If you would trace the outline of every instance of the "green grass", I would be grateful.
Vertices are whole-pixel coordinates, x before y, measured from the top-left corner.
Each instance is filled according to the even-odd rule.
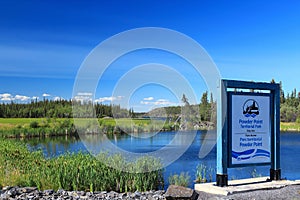
[[[199,164],[196,169],[196,178],[195,182],[200,183],[212,182],[213,178],[212,178],[215,173],[215,169],[211,167],[207,167],[207,166],[203,164]]]
[[[118,155],[109,156],[103,153],[98,155],[99,159],[87,154],[82,153],[74,154],[65,154],[58,157],[48,159],[44,158],[42,152],[30,152],[23,143],[9,140],[0,140],[0,182],[1,186],[13,185],[24,186],[35,186],[42,190],[51,188],[55,190],[62,188],[66,190],[102,191],[108,191],[112,190],[122,192],[139,190],[140,191],[153,190],[163,188],[163,172],[161,163],[157,159],[150,157],[143,157],[134,161],[126,161],[122,156]],[[124,172],[110,166],[117,166],[125,170]],[[154,172],[150,170],[155,169]]]
[[[0,124],[9,124],[13,125],[22,124],[30,123],[32,121],[37,121],[41,122],[41,121],[46,119],[44,118],[0,118]]]
[[[75,135],[76,131],[73,125],[73,119],[63,118],[65,119],[58,119],[52,118],[54,119],[38,118],[0,118],[0,138],[9,138],[32,137],[43,137],[47,136],[70,135]]]
[[[53,127],[57,125],[58,123],[62,123],[65,121],[69,121],[72,123],[73,123],[73,119],[65,118],[24,118],[0,118],[0,130],[6,130],[14,128],[26,128],[30,127],[30,123],[35,122],[36,122],[42,127],[46,126]]]
[[[161,131],[170,131],[174,129],[175,128],[171,125],[173,124],[168,124],[163,121],[160,120],[142,119],[120,118],[122,119],[104,118],[98,119],[98,123],[93,119],[89,119],[77,118],[76,120],[75,118],[76,127],[79,131],[81,133],[100,133],[111,134],[134,133],[154,132]]]
[[[191,180],[190,178],[191,178],[188,173],[189,172],[184,173],[186,172],[182,172],[178,175],[179,174],[170,175],[168,179],[169,179],[169,184],[181,186],[186,187],[188,186]]]
[[[71,120],[72,124],[74,119],[58,118],[11,118],[0,118],[0,128],[4,126],[9,126],[9,127],[21,125],[22,126],[29,126],[30,123],[34,121],[38,122],[40,124],[49,123],[50,125],[58,122],[62,122],[66,120]],[[107,118],[100,118],[102,119],[98,119],[98,121],[100,125],[115,126],[119,124],[128,126],[129,125],[142,126],[146,126],[151,124],[155,124],[159,125],[163,124],[159,121],[155,121],[155,120],[151,121],[150,119],[139,119],[123,118],[119,119]],[[91,120],[87,118],[78,118],[78,122],[82,121],[83,124],[87,121]]]
[[[0,118],[0,124],[9,124],[13,125],[24,124],[28,124],[33,121],[36,121],[40,123],[45,121],[49,120],[49,118]],[[63,121],[67,119],[68,118],[50,118],[50,122],[51,120],[52,122],[55,121]]]
[[[281,122],[280,125],[280,130],[284,132],[287,131],[295,131],[299,132],[300,130],[300,123],[294,122]]]

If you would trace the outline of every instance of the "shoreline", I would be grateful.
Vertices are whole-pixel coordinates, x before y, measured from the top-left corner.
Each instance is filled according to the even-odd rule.
[[[37,138],[63,136],[67,135],[70,136],[78,136],[77,129],[75,128],[73,119],[67,118],[52,119],[52,118],[47,119],[41,118],[2,118],[0,121],[0,138],[18,138],[22,139],[29,138]],[[108,135],[113,134],[121,135],[127,132],[141,133],[156,132],[154,131],[162,132],[175,131],[179,129],[173,124],[164,124],[158,129],[154,127],[149,120],[134,119],[134,125],[132,125],[129,118],[120,119],[115,120],[121,120],[124,124],[121,128],[114,119],[105,119],[101,118],[99,121],[100,129],[95,129],[96,132],[104,132]],[[300,123],[294,122],[280,122],[280,132],[284,134],[284,133],[289,132],[297,134],[299,132],[300,134]],[[196,130],[203,131],[211,130],[211,127],[201,127]],[[96,134],[98,133],[87,132],[85,134]],[[32,126],[32,122],[36,122],[36,126]],[[86,129],[92,131],[92,130]]]
[[[0,138],[7,139],[22,139],[20,140],[26,139],[43,138],[47,138],[60,137],[67,136],[77,138],[79,138],[77,132],[70,131],[65,131],[65,133],[45,133],[42,131],[38,133],[32,133],[28,132],[24,134],[16,133],[8,135],[2,135],[0,132]],[[300,129],[290,128],[288,129],[280,129],[280,133],[283,134],[291,133],[294,134],[300,134]],[[127,134],[124,132],[120,133],[116,132],[117,133],[105,133],[105,135],[120,135]],[[176,131],[174,130],[160,130],[157,132],[163,132],[161,133],[167,132]],[[99,133],[90,133],[88,132],[84,134],[87,135],[95,135]],[[196,131],[208,131],[209,130],[204,129],[200,129]],[[137,134],[150,133],[148,132],[138,132]],[[195,131],[196,130],[193,130],[191,131]],[[1,130],[0,130],[1,132],[3,131]]]

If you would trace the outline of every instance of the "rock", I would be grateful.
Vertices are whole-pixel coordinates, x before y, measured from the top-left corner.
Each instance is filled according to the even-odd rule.
[[[134,194],[134,198],[139,198],[143,195],[138,191],[136,191]]]
[[[85,196],[87,194],[83,191],[77,191],[76,193],[80,196]]]
[[[68,192],[62,189],[59,189],[57,192],[59,195],[66,196],[68,195]]]
[[[50,189],[49,190],[45,190],[43,191],[44,195],[48,195],[46,196],[51,195],[54,193],[54,190]]]
[[[26,192],[26,193],[30,193],[36,191],[37,191],[37,187],[23,187],[23,190],[27,191]]]
[[[112,199],[116,197],[118,197],[118,193],[113,191],[112,191],[108,193],[107,196]]]
[[[57,192],[59,194],[63,194],[61,193],[66,192],[62,189],[58,189]]]
[[[28,200],[29,199],[34,199],[35,195],[34,194],[30,194],[26,196]]]
[[[7,194],[5,193],[0,195],[0,199],[9,199],[10,196]]]
[[[14,187],[10,189],[6,192],[10,197],[15,197],[16,196],[18,192],[17,193],[17,188],[14,188]]]
[[[127,196],[126,193],[120,193],[118,197],[119,199],[123,199]]]
[[[148,198],[150,199],[156,200],[160,199],[160,195],[156,194],[151,197]]]
[[[6,186],[1,189],[4,191],[9,190],[14,187],[11,186]]]
[[[198,194],[192,189],[180,186],[172,185],[170,185],[167,190],[167,191],[164,196],[165,196],[167,200],[181,200],[185,199],[190,200],[197,200],[198,196]]]
[[[57,192],[52,189],[42,191],[38,191],[37,187],[4,187],[0,192],[0,200],[4,200],[5,199],[10,200],[14,199],[25,200],[36,200],[40,199],[45,200],[66,200],[89,199],[94,200],[99,199],[103,200],[106,199],[111,200],[109,199],[122,200],[165,200],[164,194],[164,190],[157,191],[153,191],[141,192],[137,191],[133,193],[129,192],[124,193],[120,193],[112,191],[108,192],[107,191],[97,192],[72,191],[66,191],[62,189],[57,190]]]

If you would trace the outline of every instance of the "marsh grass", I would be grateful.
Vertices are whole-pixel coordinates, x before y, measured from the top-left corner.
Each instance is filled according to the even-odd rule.
[[[104,153],[98,154],[98,159],[89,154],[80,153],[74,154],[68,153],[54,158],[46,159],[43,155],[41,151],[30,152],[24,143],[8,140],[0,140],[0,182],[1,186],[11,185],[26,186],[35,186],[42,190],[51,188],[55,190],[62,188],[67,190],[102,191],[104,190],[108,191],[112,190],[122,192],[140,190],[138,191],[153,190],[163,188],[163,170],[161,164],[157,159],[150,157],[143,157],[137,160],[131,162],[127,161],[120,155],[113,155],[109,156]],[[104,164],[109,162],[109,165]],[[123,169],[123,171],[118,169]]]
[[[169,184],[174,185],[176,185],[186,187],[188,186],[191,180],[191,178],[189,174],[187,173],[189,172],[182,172],[179,174],[170,175],[168,179],[169,180]]]
[[[199,164],[197,167],[196,172],[196,178],[195,182],[200,183],[212,182],[213,180],[213,174],[215,174],[215,169],[211,167],[207,167],[207,166],[203,164]]]

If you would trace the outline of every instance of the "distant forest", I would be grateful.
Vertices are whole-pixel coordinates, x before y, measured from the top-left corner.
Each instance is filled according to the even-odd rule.
[[[0,118],[73,118],[72,105],[72,100],[60,100],[54,101],[45,99],[40,101],[35,100],[28,103],[17,103],[12,101],[9,103],[4,103],[0,104]],[[146,113],[135,113],[133,109],[125,109],[120,107],[120,105],[106,105],[99,103],[93,104],[90,102],[76,108],[81,110],[79,111],[76,117],[90,117],[90,108],[94,106],[95,115],[99,118],[108,117],[122,118],[129,117],[140,117],[147,116]],[[280,98],[281,106],[281,122],[296,122],[300,123],[300,93],[295,89],[290,93],[285,94],[281,88]],[[182,101],[185,106],[190,106],[193,111],[195,107],[199,108],[199,113],[192,113],[198,115],[199,121],[209,121],[215,117],[215,103],[211,94],[209,99],[209,95],[206,91],[201,98],[200,104],[196,105],[189,105],[188,99],[183,94]],[[158,116],[167,117],[174,120],[182,113],[182,107],[178,106],[172,106],[170,107],[158,108],[153,110],[148,113],[151,116]],[[80,105],[80,102],[76,103]]]
[[[0,118],[73,118],[72,105],[72,100],[59,100],[55,101],[46,99],[42,101],[32,101],[29,103],[16,103],[12,101],[10,103],[4,104],[5,103],[0,104]],[[116,105],[104,105],[99,103],[92,105],[92,103],[88,103],[78,107],[83,110],[81,110],[82,115],[76,117],[86,117],[90,114],[87,114],[88,108],[94,106],[95,111],[98,118],[107,117],[113,117],[112,110],[113,109],[118,113],[119,117],[125,117],[130,114],[134,114],[132,110],[123,109]]]
[[[91,117],[91,111],[94,106],[94,111],[97,118],[109,117],[122,118],[133,117],[131,118],[140,117],[145,117],[149,116],[158,117],[167,117],[176,120],[182,111],[182,106],[174,106],[154,109],[148,113],[135,113],[133,109],[125,109],[120,107],[120,105],[108,105],[97,103],[92,104],[92,102],[83,103],[79,102],[73,102],[70,100],[53,100],[43,99],[45,100],[38,101],[36,100],[29,103],[17,103],[13,101],[9,103],[4,103],[0,104],[0,118],[67,118],[78,117],[80,118]],[[205,121],[209,121],[211,108],[211,103],[208,102],[207,97],[208,93],[206,92],[202,95],[201,105],[188,105],[191,107],[195,107],[200,106],[198,115],[202,115],[201,119]],[[76,116],[73,116],[72,103],[76,103],[76,109],[81,109],[76,111]],[[183,95],[183,102],[185,105],[189,104],[187,98]]]
[[[289,93],[288,92],[286,96],[282,89],[280,98],[281,106],[280,110],[281,120],[283,122],[296,122],[300,123],[300,92],[297,92],[295,88],[293,91],[294,92]]]

